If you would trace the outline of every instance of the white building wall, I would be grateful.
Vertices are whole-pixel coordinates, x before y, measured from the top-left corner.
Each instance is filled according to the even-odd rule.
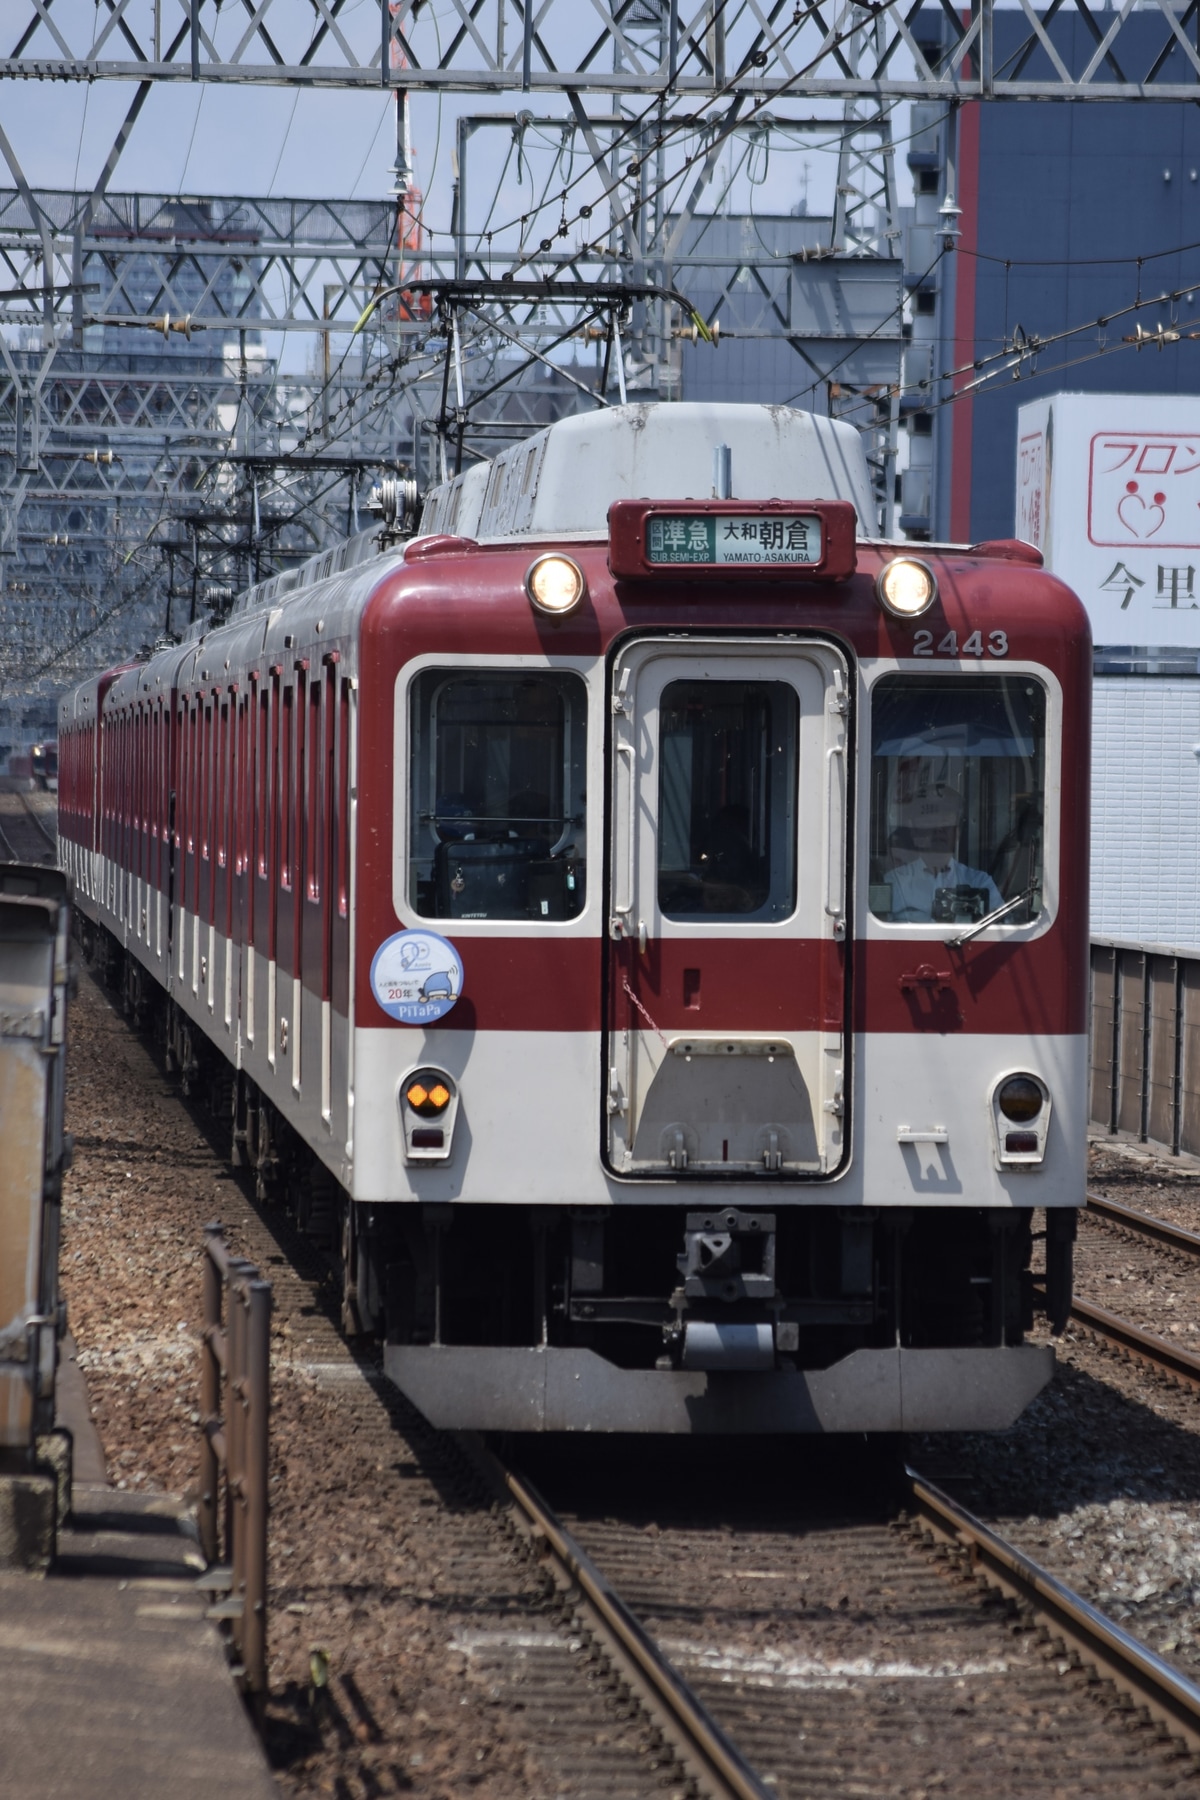
[[[1094,687],[1092,842],[1092,934],[1200,950],[1200,680],[1099,676]]]

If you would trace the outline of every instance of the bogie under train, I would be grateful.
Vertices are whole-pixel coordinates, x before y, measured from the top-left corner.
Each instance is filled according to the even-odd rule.
[[[867,539],[870,498],[858,439],[848,427],[778,407],[673,405],[624,407],[562,422],[432,491],[416,535],[369,534],[250,591],[223,626],[83,685],[60,708],[60,846],[89,939],[137,1015],[156,1018],[186,1082],[205,1081],[232,1115],[235,1153],[341,1251],[348,1323],[384,1336],[388,1371],[435,1423],[480,1428],[775,1432],[989,1427],[1009,1423],[1050,1376],[1054,1354],[1031,1331],[1033,1221],[1045,1219],[1046,1306],[1056,1327],[1066,1318],[1085,1149],[1089,631],[1081,604],[1019,543],[922,550]]]

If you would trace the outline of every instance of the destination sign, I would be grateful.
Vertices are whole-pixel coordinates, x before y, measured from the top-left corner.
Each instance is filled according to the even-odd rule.
[[[814,566],[821,561],[823,550],[822,520],[819,515],[808,513],[763,515],[711,514],[651,515],[646,526],[646,561],[656,565],[729,566],[756,566],[779,565]]]

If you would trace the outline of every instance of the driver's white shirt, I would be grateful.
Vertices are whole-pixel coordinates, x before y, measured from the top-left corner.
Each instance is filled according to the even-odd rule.
[[[1004,903],[995,883],[987,873],[968,867],[954,858],[940,860],[936,868],[919,857],[887,871],[884,877],[892,891],[891,919],[902,921],[932,921],[934,893],[940,888],[964,886],[982,889],[987,895],[984,912],[990,912]]]

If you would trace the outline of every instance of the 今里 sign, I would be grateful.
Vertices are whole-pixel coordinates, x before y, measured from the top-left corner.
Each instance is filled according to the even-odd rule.
[[[1184,396],[1062,394],[1019,409],[1015,534],[1043,549],[1047,567],[1077,591],[1088,611],[1096,645],[1152,648],[1200,645],[1200,399]]]

